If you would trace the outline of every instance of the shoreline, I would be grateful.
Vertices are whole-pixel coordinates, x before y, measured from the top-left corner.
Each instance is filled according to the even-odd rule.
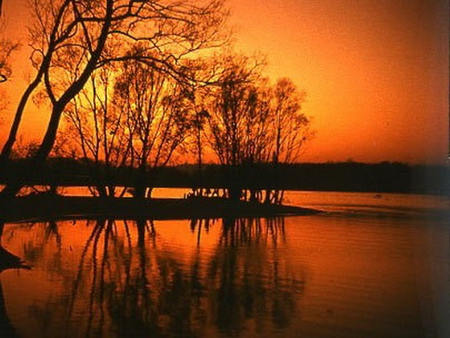
[[[66,219],[95,218],[134,219],[172,220],[189,219],[257,217],[302,216],[317,214],[322,212],[314,209],[287,205],[268,205],[259,203],[242,201],[233,201],[221,198],[214,198],[196,197],[183,199],[159,198],[137,200],[133,198],[127,198],[62,196],[28,196],[24,197],[16,197],[8,201],[8,205],[2,207],[1,216],[4,222],[19,222]]]

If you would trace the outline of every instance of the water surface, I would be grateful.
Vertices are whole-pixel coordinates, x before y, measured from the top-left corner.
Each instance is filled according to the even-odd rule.
[[[1,238],[4,249],[20,257],[31,269],[7,269],[0,273],[0,330],[21,337],[355,337],[448,337],[450,312],[450,233],[448,199],[430,196],[292,192],[286,196],[291,204],[320,208],[327,212],[320,215],[265,219],[228,219],[211,221],[85,220],[6,224]]]

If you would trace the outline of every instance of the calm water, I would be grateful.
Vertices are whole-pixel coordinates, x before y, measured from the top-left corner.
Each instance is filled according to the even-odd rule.
[[[7,269],[0,274],[0,337],[14,334],[19,337],[309,337],[450,337],[450,205],[447,199],[427,196],[292,192],[287,195],[288,203],[319,208],[327,212],[321,215],[272,219],[253,219],[202,221],[62,221],[46,223],[6,224],[1,238],[3,248],[20,257],[31,269]],[[158,193],[174,196],[184,191],[166,190]]]

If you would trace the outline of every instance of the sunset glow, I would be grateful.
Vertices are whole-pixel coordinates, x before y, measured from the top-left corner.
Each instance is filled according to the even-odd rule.
[[[269,55],[272,74],[289,76],[308,92],[308,98],[304,108],[313,117],[318,136],[310,145],[304,159],[312,161],[355,159],[365,161],[391,160],[437,162],[442,162],[446,156],[448,139],[448,28],[448,1],[291,1],[286,0],[261,4],[255,1],[235,2],[233,6],[240,39],[238,45],[247,51],[259,49]]]
[[[445,2],[429,2],[425,5],[419,1],[387,1],[381,2],[365,1],[361,2],[341,1],[298,2],[286,1],[260,12],[265,13],[277,13],[256,16],[252,24],[246,25],[250,21],[242,20],[242,36],[250,36],[244,44],[255,41],[251,49],[267,46],[273,72],[287,74],[304,86],[310,96],[304,109],[314,116],[318,136],[305,157],[344,160],[345,156],[360,160],[400,159],[406,161],[438,161],[444,158],[447,147],[447,82],[448,76],[445,19]],[[258,40],[255,27],[262,27],[265,22],[270,22],[270,34]],[[255,13],[244,9],[241,13]],[[397,146],[407,143],[406,147]]]
[[[450,337],[450,264],[449,34],[449,0],[0,0],[0,337],[303,337]]]
[[[355,2],[347,0],[331,1],[287,0],[268,2],[230,0],[231,17],[230,22],[236,32],[236,50],[251,54],[259,52],[268,56],[268,73],[272,78],[289,77],[308,94],[302,111],[312,118],[312,127],[318,135],[306,147],[301,160],[307,162],[343,161],[351,158],[356,161],[377,162],[385,160],[415,163],[446,163],[448,150],[448,0],[423,1],[417,0],[376,1],[368,0]],[[11,97],[0,132],[1,141],[7,134],[11,117],[32,70],[26,63],[28,52],[25,27],[27,20],[25,0],[4,1],[5,32],[10,37],[19,39],[23,46],[13,61],[14,73],[10,81],[2,85]],[[48,116],[45,107],[31,107],[26,114],[21,133],[26,138],[41,140]]]

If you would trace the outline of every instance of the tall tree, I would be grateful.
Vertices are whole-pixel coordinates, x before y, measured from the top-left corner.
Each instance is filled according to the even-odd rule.
[[[72,156],[84,158],[90,169],[91,178],[95,184],[93,194],[101,196],[113,196],[118,192],[114,180],[113,173],[117,167],[125,165],[128,159],[128,147],[126,135],[123,130],[124,112],[117,109],[113,102],[115,73],[117,69],[105,66],[93,73],[87,85],[67,106],[64,113],[66,123],[63,131],[64,137],[58,136],[59,143],[63,143],[59,147],[65,152],[69,151]]]
[[[233,199],[245,198],[252,200],[261,200],[262,194],[258,191],[262,188],[264,180],[266,187],[266,202],[280,203],[283,195],[278,188],[278,179],[280,164],[286,164],[298,161],[302,146],[311,135],[309,128],[310,121],[307,116],[302,113],[301,107],[305,94],[297,89],[294,83],[288,79],[279,79],[274,86],[269,80],[263,77],[258,63],[248,58],[231,57],[224,64],[224,69],[216,87],[212,92],[210,105],[211,117],[209,121],[209,142],[219,161],[226,169],[225,175],[229,197]],[[264,177],[260,176],[262,167],[268,175]],[[245,190],[249,190],[249,196]]]
[[[121,73],[118,77],[115,86],[115,108],[123,114],[123,130],[128,148],[128,165],[137,168],[137,173],[134,183],[134,196],[139,198],[150,197],[152,186],[158,169],[165,166],[170,160],[175,150],[185,139],[191,126],[185,101],[187,93],[183,86],[168,75],[164,67],[158,69],[142,63],[137,60],[129,60],[124,63]]]
[[[259,110],[258,91],[255,84],[261,80],[261,68],[262,64],[261,60],[239,56],[229,56],[223,59],[223,70],[217,82],[217,86],[212,92],[209,108],[211,115],[209,122],[209,142],[219,161],[225,168],[226,183],[229,197],[233,199],[239,199],[242,193],[243,165],[250,160],[250,156],[256,154],[250,154],[250,143],[255,141],[256,136],[250,133],[255,127],[251,125],[257,118],[261,118],[264,113]]]
[[[132,59],[138,59],[155,68],[160,68],[163,64],[173,76],[184,77],[178,70],[178,64],[180,60],[204,48],[217,45],[220,41],[220,33],[224,23],[225,13],[223,9],[223,0],[188,1],[168,0],[163,1],[151,0],[30,0],[35,19],[34,24],[30,29],[33,50],[32,61],[37,71],[34,79],[23,94],[18,106],[7,141],[3,147],[0,161],[4,163],[10,156],[26,104],[38,86],[42,84],[51,109],[48,126],[39,148],[33,159],[35,169],[42,167],[54,144],[62,114],[67,105],[80,92],[95,70],[107,64]],[[16,195],[21,185],[18,181],[7,185],[1,194],[7,196]],[[142,52],[131,55],[126,53],[135,44],[140,44]]]
[[[279,182],[280,164],[287,164],[297,162],[301,154],[302,147],[306,141],[310,140],[314,134],[310,129],[310,120],[301,110],[301,106],[304,101],[306,94],[298,89],[294,83],[289,78],[282,78],[277,81],[272,90],[270,108],[270,117],[271,121],[270,136],[270,142],[267,155],[271,164],[271,174],[267,181],[266,197],[265,202],[281,203],[283,199],[284,191],[278,188]]]

